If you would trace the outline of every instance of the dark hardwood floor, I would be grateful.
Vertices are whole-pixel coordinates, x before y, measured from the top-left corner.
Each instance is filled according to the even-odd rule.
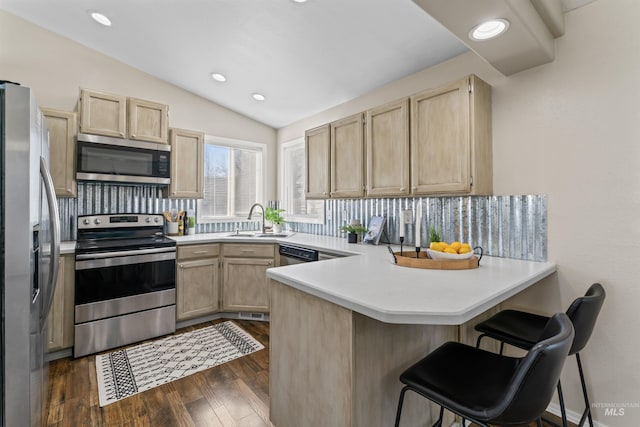
[[[268,397],[269,331],[267,322],[234,321],[264,345],[265,349],[218,366],[124,399],[104,407],[99,407],[94,355],[74,360],[69,358],[51,362],[49,369],[49,393],[47,417],[47,426],[131,427],[136,426],[163,427],[180,427],[184,426],[209,427],[256,427],[271,426],[268,416]],[[183,329],[179,332],[207,326],[220,321],[214,321]]]
[[[135,395],[101,408],[99,406],[94,355],[77,359],[68,358],[51,362],[49,369],[48,409],[46,414],[47,426],[92,427],[251,427],[272,427],[268,417],[269,409],[269,324],[264,322],[233,320],[266,347],[262,350],[221,365]],[[182,329],[178,332],[201,328],[224,320],[220,320]],[[558,421],[557,417],[547,414],[552,419]]]

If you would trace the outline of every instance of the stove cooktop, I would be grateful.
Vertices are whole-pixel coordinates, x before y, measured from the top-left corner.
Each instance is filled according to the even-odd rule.
[[[117,251],[136,250],[166,247],[172,247],[176,246],[176,241],[164,236],[156,236],[158,237],[134,238],[108,239],[96,239],[78,240],[76,243],[76,253],[91,253]]]

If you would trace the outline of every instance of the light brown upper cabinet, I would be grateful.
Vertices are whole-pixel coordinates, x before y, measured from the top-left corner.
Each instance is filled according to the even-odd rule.
[[[416,195],[443,194],[491,194],[492,190],[491,105],[491,87],[475,76],[470,76],[439,88],[422,92],[411,97],[411,194]]]
[[[128,110],[128,138],[134,140],[138,140],[161,143],[167,143],[168,129],[168,106],[164,104],[133,98],[128,98],[127,108]]]
[[[306,199],[321,199],[329,197],[330,185],[330,176],[329,172],[330,164],[330,125],[328,124],[306,131],[305,134],[306,176]]]
[[[330,195],[333,198],[360,197],[364,196],[364,159],[363,115],[360,113],[331,123],[331,186]]]
[[[182,129],[171,129],[170,144],[171,142],[171,181],[169,191],[169,198],[204,198],[204,134],[200,132],[196,132]]]
[[[74,112],[69,112],[43,108],[42,110],[49,132],[50,156],[49,165],[56,194],[59,197],[77,197],[77,187],[75,179],[75,150],[77,134],[77,114]]]
[[[410,191],[409,180],[409,99],[405,98],[367,111],[365,123],[366,131],[366,195],[373,197],[398,196],[408,195]]]
[[[80,132],[84,133],[160,143],[168,143],[168,106],[160,103],[113,94],[83,89],[80,96]]]
[[[126,97],[118,95],[83,89],[82,88],[80,98],[80,132],[122,138],[126,138]]]

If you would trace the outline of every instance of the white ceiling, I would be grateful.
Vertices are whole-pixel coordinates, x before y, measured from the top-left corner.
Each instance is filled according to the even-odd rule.
[[[381,86],[465,52],[467,48],[451,33],[410,0],[310,0],[302,5],[289,0],[0,0],[0,8],[173,84],[275,128],[281,127],[354,98]],[[108,15],[114,24],[109,28],[100,26],[88,16],[89,9]],[[594,0],[562,0],[564,9],[568,10]],[[209,77],[212,71],[227,75],[227,83],[216,83]],[[250,98],[253,91],[266,95],[266,101],[258,102]]]

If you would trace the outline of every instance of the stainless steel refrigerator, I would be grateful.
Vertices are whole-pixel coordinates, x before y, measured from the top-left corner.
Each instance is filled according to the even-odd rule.
[[[0,83],[0,247],[2,251],[0,270],[2,279],[0,298],[2,312],[0,334],[1,353],[0,358],[1,397],[0,416],[2,427],[43,426],[47,373],[44,357],[46,346],[46,322],[53,295],[59,262],[60,237],[56,198],[48,169],[49,155],[48,134],[45,121],[29,88],[9,83]]]

